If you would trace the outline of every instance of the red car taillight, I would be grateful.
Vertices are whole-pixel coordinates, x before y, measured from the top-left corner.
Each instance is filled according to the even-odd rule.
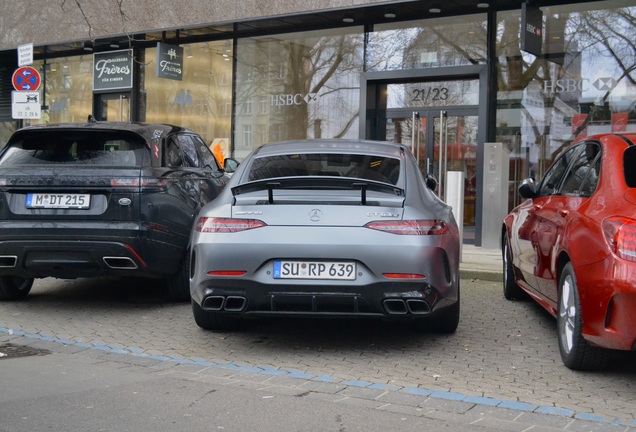
[[[603,221],[603,231],[607,242],[612,252],[619,257],[628,261],[636,262],[636,220],[618,216],[608,218]]]
[[[450,229],[445,222],[438,220],[407,220],[405,221],[376,221],[367,223],[365,227],[394,234],[403,235],[441,235],[450,233]]]
[[[197,220],[195,227],[195,230],[199,232],[214,233],[233,233],[267,226],[263,221],[253,219],[214,218],[202,217]]]

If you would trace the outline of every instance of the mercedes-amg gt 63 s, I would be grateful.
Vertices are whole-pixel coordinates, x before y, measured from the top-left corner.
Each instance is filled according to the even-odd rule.
[[[216,197],[229,179],[199,135],[189,130],[169,125],[124,123],[107,123],[90,121],[84,124],[65,124],[29,127],[16,131],[0,154],[0,300],[23,299],[30,291],[35,277],[71,278],[105,276],[131,276],[163,279],[173,299],[190,300],[188,272],[190,255],[188,245],[195,217],[202,206]]]
[[[436,185],[435,179],[422,175],[415,159],[407,147],[395,143],[335,139],[301,141],[267,144],[257,149],[243,161],[220,196],[202,209],[195,224],[191,245],[191,291],[194,320],[204,330],[228,329],[241,318],[275,316],[304,317],[361,317],[410,320],[417,329],[454,333],[460,318],[459,251],[458,228],[450,207],[441,202],[430,188]]]

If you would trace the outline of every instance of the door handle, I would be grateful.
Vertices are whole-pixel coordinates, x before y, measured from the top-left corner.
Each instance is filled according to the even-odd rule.
[[[565,209],[562,209],[558,211],[559,215],[563,216],[561,217],[565,217],[569,214],[569,210]]]
[[[536,210],[541,210],[543,206],[538,204],[534,204],[533,207]]]

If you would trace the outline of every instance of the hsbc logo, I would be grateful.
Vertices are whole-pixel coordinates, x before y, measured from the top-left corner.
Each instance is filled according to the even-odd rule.
[[[577,80],[571,79],[561,79],[553,81],[544,81],[544,93],[564,93],[580,91],[581,92],[589,90],[591,86],[600,91],[611,91],[616,85],[616,81],[612,78],[607,77],[603,78],[599,78],[590,84],[590,80],[586,79]]]
[[[304,103],[308,104],[317,100],[318,96],[319,97],[317,93],[309,93],[304,95],[302,94],[299,93],[295,94],[286,94],[272,95],[271,100],[271,106],[283,106],[300,105]]]

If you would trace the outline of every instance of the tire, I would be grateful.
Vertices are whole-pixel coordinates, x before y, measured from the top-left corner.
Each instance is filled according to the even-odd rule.
[[[460,315],[460,299],[459,282],[458,285],[458,294],[456,303],[451,306],[446,308],[436,315],[425,319],[417,319],[414,324],[416,331],[421,332],[430,332],[446,334],[451,334],[455,333],[459,323]]]
[[[191,297],[190,290],[190,250],[187,249],[182,262],[176,274],[166,280],[166,286],[170,299],[181,302],[189,301]]]
[[[27,297],[32,287],[34,280],[33,278],[25,278],[13,276],[0,276],[0,301],[9,300],[21,300]]]
[[[568,263],[563,269],[559,279],[559,291],[557,312],[557,335],[560,352],[563,363],[572,370],[591,371],[604,369],[607,365],[609,357],[609,351],[604,349],[592,346],[585,340],[582,334],[583,322],[577,284],[572,264]]]
[[[195,322],[202,329],[211,331],[218,330],[230,330],[234,328],[238,320],[217,312],[209,311],[204,310],[193,298],[191,301],[193,314]]]
[[[519,287],[515,281],[515,277],[512,262],[512,260],[508,238],[504,234],[504,238],[502,255],[503,261],[503,291],[504,297],[508,300],[520,300],[525,299],[529,296]]]

